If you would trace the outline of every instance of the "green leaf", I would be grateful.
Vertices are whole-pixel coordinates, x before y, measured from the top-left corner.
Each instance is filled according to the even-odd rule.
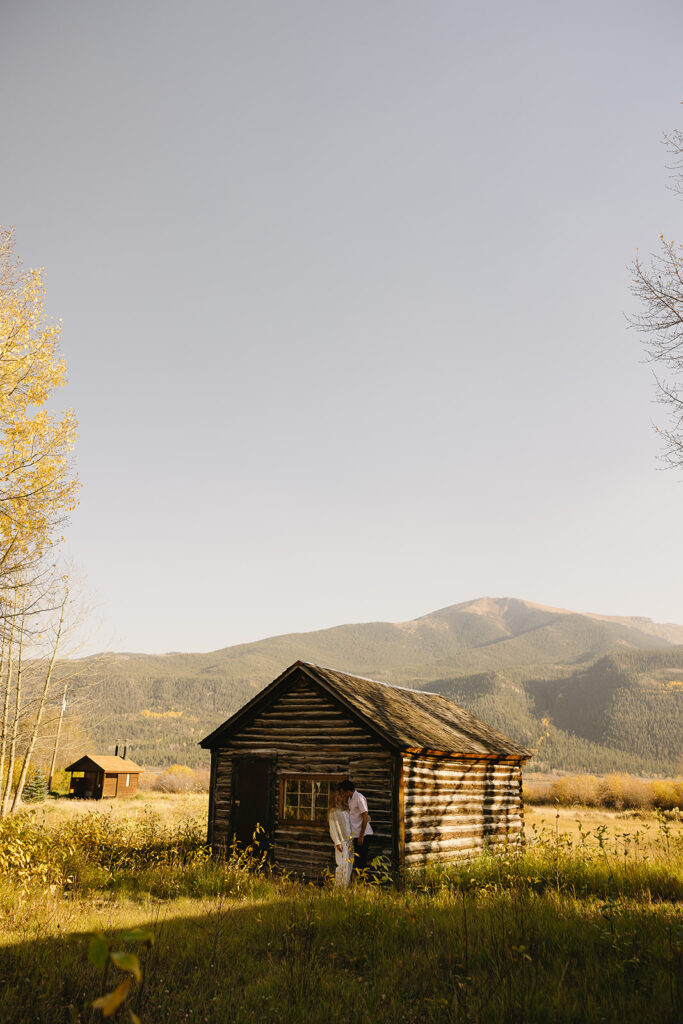
[[[102,971],[107,963],[109,952],[108,943],[105,937],[100,932],[90,936],[88,948],[88,958],[91,964]]]
[[[129,992],[131,984],[130,977],[123,982],[114,990],[95,1000],[92,1005],[94,1009],[100,1009],[105,1017],[112,1015],[126,998]]]
[[[112,962],[121,969],[130,972],[135,977],[136,981],[140,982],[142,978],[142,974],[139,963],[138,957],[132,953],[121,951],[112,951],[110,954]]]
[[[145,943],[149,946],[153,945],[154,941],[154,934],[150,929],[134,928],[121,933],[118,937],[120,941],[127,942],[140,942]]]

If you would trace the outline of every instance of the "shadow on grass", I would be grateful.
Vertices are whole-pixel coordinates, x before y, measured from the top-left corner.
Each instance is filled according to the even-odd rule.
[[[144,977],[129,1004],[145,1024],[165,1022],[325,1022],[409,1022],[606,1021],[621,1024],[651,1019],[665,1024],[680,1020],[683,932],[680,913],[672,906],[619,908],[532,895],[482,898],[466,894],[435,900],[420,896],[367,892],[329,894],[302,889],[298,895],[256,903],[216,899],[191,916],[173,917],[173,903],[159,905],[158,915],[141,908],[134,923],[153,928],[157,942],[141,955]],[[87,962],[87,934],[74,932],[55,937],[58,924],[34,922],[34,935],[0,951],[0,1019],[7,1024],[55,1024],[101,1020],[89,1005],[101,992],[101,974]],[[129,1018],[121,1011],[115,1020]]]

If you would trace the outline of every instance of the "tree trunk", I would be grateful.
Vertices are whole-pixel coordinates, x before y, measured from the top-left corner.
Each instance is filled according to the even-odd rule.
[[[25,754],[10,813],[14,813],[21,804],[21,795],[26,781],[31,760],[40,728],[50,686],[54,666],[59,646],[65,615],[65,609],[68,597],[68,588],[64,594],[61,607],[59,623],[49,664],[46,673],[45,680],[30,740]]]
[[[2,790],[6,756],[7,736],[7,732],[9,713],[10,689],[10,677],[5,675],[6,640],[6,636],[3,630],[2,641],[2,646],[0,654],[0,686],[4,686],[2,714],[2,718],[0,722],[0,791]]]
[[[22,604],[22,610],[21,623],[19,628],[18,647],[17,676],[15,687],[15,706],[9,742],[9,754],[7,768],[7,773],[2,803],[0,810],[0,818],[5,817],[8,813],[16,755],[16,748],[21,709],[21,695],[23,642],[25,613],[25,604]],[[8,664],[8,680],[11,680],[12,666],[12,650],[10,649]],[[13,641],[13,636],[15,627],[13,621],[10,634],[10,648]]]

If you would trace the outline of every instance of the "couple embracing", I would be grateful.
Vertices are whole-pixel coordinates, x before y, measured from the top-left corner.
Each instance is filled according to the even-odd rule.
[[[370,823],[367,800],[355,787],[350,779],[346,779],[330,790],[330,805],[328,817],[330,835],[335,846],[335,885],[345,887],[349,886],[353,867],[362,870],[367,866],[368,852],[373,830]]]

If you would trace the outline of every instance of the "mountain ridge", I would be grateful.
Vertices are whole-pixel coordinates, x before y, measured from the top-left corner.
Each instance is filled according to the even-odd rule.
[[[142,759],[158,764],[172,760],[195,764],[201,756],[195,744],[296,659],[411,688],[432,689],[434,684],[453,699],[518,742],[539,749],[538,762],[551,767],[661,771],[674,771],[679,760],[683,730],[683,625],[657,623],[642,616],[608,616],[552,608],[519,599],[483,597],[442,608],[405,622],[349,623],[309,632],[284,634],[202,653],[171,652],[158,656],[115,651],[79,661],[95,685],[97,710],[86,723],[94,740],[109,745],[126,736]],[[654,728],[665,738],[655,743],[650,734]]]

